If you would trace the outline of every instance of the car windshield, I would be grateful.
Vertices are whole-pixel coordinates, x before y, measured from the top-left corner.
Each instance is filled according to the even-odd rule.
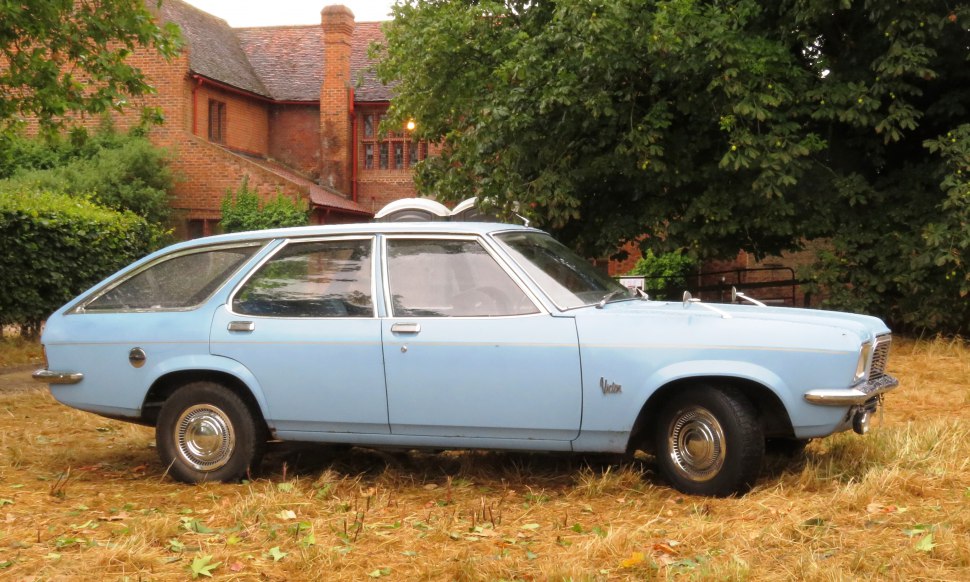
[[[509,232],[496,235],[498,239],[504,243],[515,261],[520,265],[558,307],[568,309],[595,304],[600,302],[632,297],[632,292],[596,268],[587,261],[548,235],[536,232]]]

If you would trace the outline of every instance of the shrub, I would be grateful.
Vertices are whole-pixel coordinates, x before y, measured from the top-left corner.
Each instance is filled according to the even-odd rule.
[[[678,252],[655,255],[650,249],[643,256],[628,275],[644,277],[644,290],[659,299],[663,299],[671,292],[680,292],[687,287],[687,276],[697,269],[695,260],[688,256]]]
[[[225,232],[236,232],[305,225],[310,221],[307,206],[304,201],[295,202],[281,192],[273,199],[262,204],[256,191],[249,188],[248,176],[244,176],[240,188],[234,193],[228,189],[221,205],[222,218],[221,225]]]
[[[6,160],[10,165],[0,173],[0,193],[15,191],[36,190],[62,193],[89,198],[102,206],[116,210],[129,210],[153,223],[166,224],[171,215],[170,196],[174,178],[169,166],[170,156],[166,150],[154,146],[144,137],[136,134],[126,135],[119,134],[107,127],[92,135],[83,130],[75,130],[66,138],[61,137],[29,139],[21,136],[9,136],[0,141],[0,160]]]
[[[0,254],[0,310],[0,325],[17,324],[25,335],[34,335],[39,330],[40,322],[61,305],[113,272],[159,247],[165,233],[157,226],[130,212],[116,212],[70,196],[49,192],[17,191],[0,196],[0,237],[4,242]]]

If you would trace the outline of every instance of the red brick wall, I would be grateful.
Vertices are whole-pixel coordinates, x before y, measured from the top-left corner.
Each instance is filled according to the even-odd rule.
[[[358,178],[358,203],[366,210],[375,213],[388,203],[395,200],[418,196],[412,179],[410,171],[400,171],[394,172],[387,171],[365,178]]]
[[[123,111],[111,111],[105,114],[109,117],[117,130],[126,131],[139,124],[144,106],[162,108],[165,123],[161,126],[152,128],[150,135],[153,141],[161,146],[176,142],[187,120],[185,93],[185,80],[188,76],[188,54],[184,53],[167,61],[160,56],[151,48],[137,48],[128,58],[128,62],[142,70],[148,83],[155,89],[155,94],[129,98]],[[69,119],[68,124],[93,129],[98,127],[103,121],[103,116],[98,115]],[[28,120],[27,131],[31,134],[37,130],[36,120]],[[83,76],[79,76],[77,80],[84,82]]]
[[[122,113],[116,113],[112,115],[116,128],[122,131],[128,130],[140,121],[142,108],[146,106],[162,108],[164,124],[151,130],[150,136],[155,143],[162,145],[174,143],[189,121],[190,111],[186,112],[185,81],[188,75],[188,54],[185,53],[167,62],[151,49],[137,49],[127,61],[142,70],[150,83],[155,89],[155,94],[131,99],[131,106]]]
[[[319,148],[320,140],[320,110],[317,104],[309,105],[272,105],[270,109],[269,124],[269,157],[298,170],[315,180],[319,178],[321,161]]]
[[[182,178],[176,186],[173,207],[182,211],[185,218],[211,218],[218,217],[221,202],[228,190],[235,192],[240,185],[244,176],[249,176],[249,188],[255,190],[264,198],[275,196],[278,189],[294,197],[305,197],[302,188],[239,156],[234,155],[203,139],[185,134],[185,138],[177,145],[177,157],[173,168]]]
[[[266,155],[269,150],[269,117],[268,106],[265,102],[225,91],[204,83],[196,90],[194,109],[197,116],[195,126],[197,136],[208,139],[209,107],[209,100],[216,100],[226,104],[226,136],[224,145],[230,148],[262,155]]]
[[[635,267],[637,262],[642,256],[639,246],[636,242],[629,242],[620,249],[629,253],[625,259],[613,259],[609,260],[607,269],[610,276],[618,276],[623,275],[629,272]]]

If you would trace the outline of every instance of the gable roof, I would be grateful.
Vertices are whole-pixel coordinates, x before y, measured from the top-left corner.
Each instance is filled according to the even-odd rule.
[[[325,58],[321,25],[311,25],[233,28],[225,21],[179,0],[163,0],[160,10],[163,20],[178,24],[189,47],[189,66],[193,72],[211,79],[273,100],[311,102],[319,100]],[[394,89],[382,84],[371,69],[373,63],[368,57],[370,43],[383,41],[382,22],[356,22],[351,47],[351,78],[355,85],[355,93],[357,101],[389,101]]]
[[[304,25],[297,26],[234,28],[242,49],[254,70],[264,83],[271,98],[283,101],[319,101],[323,73],[324,55],[321,25]]]
[[[160,6],[160,13],[163,20],[176,23],[181,28],[183,37],[189,47],[189,65],[191,70],[201,75],[265,97],[270,96],[261,79],[257,76],[240,44],[235,32],[226,21],[198,9],[180,0],[165,0]]]

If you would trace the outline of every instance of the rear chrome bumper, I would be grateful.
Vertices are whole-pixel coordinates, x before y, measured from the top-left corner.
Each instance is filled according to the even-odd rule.
[[[51,384],[76,384],[82,381],[84,376],[79,372],[61,372],[44,369],[34,371],[32,378],[36,381]]]
[[[804,394],[805,400],[813,404],[827,406],[839,406],[860,405],[877,396],[895,389],[899,384],[897,379],[888,375],[884,375],[856,388],[840,389],[822,389],[812,390]]]

